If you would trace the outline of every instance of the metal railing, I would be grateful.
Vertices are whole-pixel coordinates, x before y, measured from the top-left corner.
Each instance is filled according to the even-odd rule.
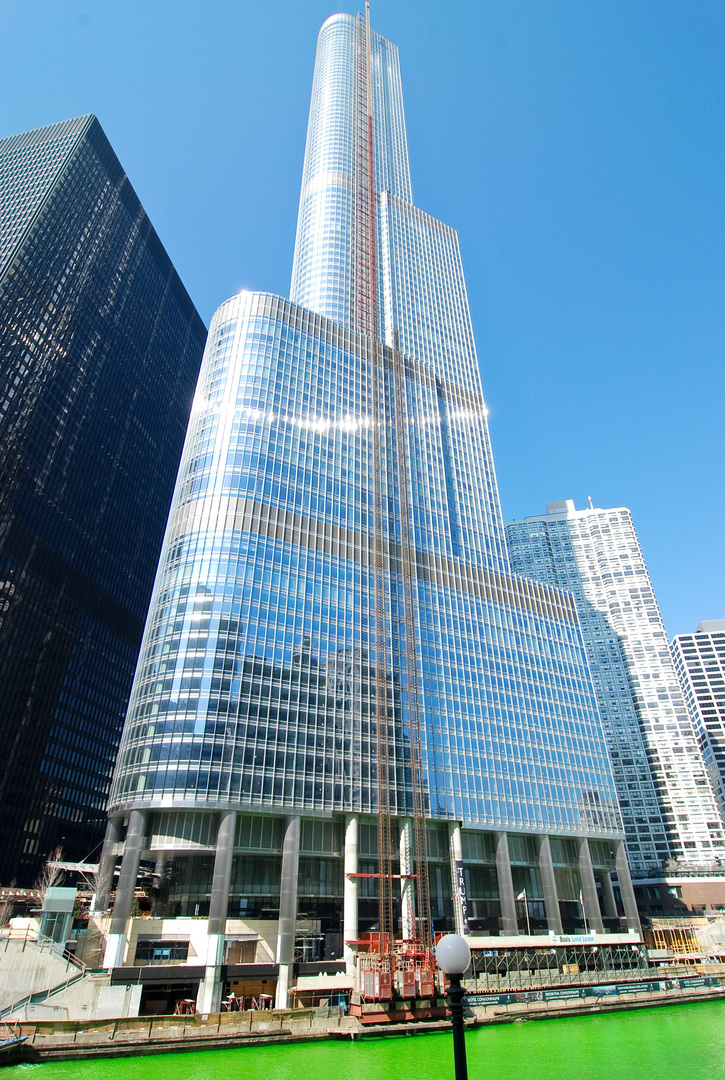
[[[10,942],[22,943],[22,953],[29,944],[35,947],[40,951],[51,951],[67,964],[75,968],[74,974],[52,987],[28,994],[0,1010],[0,1020],[20,1009],[25,1008],[29,1005],[40,1004],[45,1002],[52,996],[65,990],[85,977],[89,970],[87,966],[66,949],[64,945],[54,942],[33,929],[27,927],[23,936],[9,934],[5,941],[5,951],[7,952]]]
[[[85,970],[76,973],[68,979],[50,988],[32,993],[14,1002],[0,1011],[0,1020],[30,1005],[34,1005],[46,1003],[50,997],[63,991],[83,979],[87,975]]]

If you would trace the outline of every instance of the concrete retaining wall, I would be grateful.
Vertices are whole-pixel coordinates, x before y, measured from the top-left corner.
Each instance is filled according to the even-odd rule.
[[[554,1016],[577,1015],[615,1011],[707,1000],[725,1000],[725,985],[706,987],[685,987],[675,986],[660,991],[596,997],[543,1001],[521,1001],[504,1004],[494,1004],[484,1007],[473,1007],[470,1011],[478,1023],[504,1022],[525,1019],[536,1019]]]
[[[24,996],[61,984],[66,980],[78,975],[78,968],[61,957],[57,952],[46,946],[41,947],[33,940],[7,938],[0,942],[0,1009],[5,1008]]]
[[[20,1060],[29,1062],[56,1059],[127,1056],[221,1048],[275,1042],[296,1042],[329,1038],[357,1038],[382,1035],[419,1034],[449,1027],[446,1021],[417,1022],[412,1024],[374,1025],[365,1029],[355,1018],[344,1015],[342,1008],[325,1008],[226,1013],[184,1017],[146,1017],[78,1022],[30,1022],[15,1025],[16,1033],[29,1036]],[[708,1000],[725,1000],[725,986],[679,988],[648,994],[590,999],[522,1003],[474,1009],[468,1023],[473,1025],[498,1023],[634,1009]]]
[[[264,1011],[264,1010],[179,1017],[139,1017],[102,1021],[49,1021],[20,1023],[12,1026],[16,1033],[29,1036],[21,1061],[41,1061],[56,1058],[70,1059],[91,1056],[125,1056],[228,1047],[260,1042],[295,1041],[328,1038],[330,1034],[356,1028],[356,1022],[345,1016],[341,1008],[329,1008]]]

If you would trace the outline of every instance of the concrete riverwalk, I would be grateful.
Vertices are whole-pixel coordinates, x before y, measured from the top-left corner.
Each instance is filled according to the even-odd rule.
[[[28,1037],[16,1060],[30,1062],[79,1059],[89,1057],[116,1057],[227,1048],[273,1043],[415,1035],[446,1029],[449,1023],[439,1020],[367,1025],[348,1015],[339,1006],[306,1009],[266,1010],[187,1016],[126,1017],[121,1019],[74,1021],[32,1021],[13,1024],[14,1031]],[[628,993],[610,993],[554,999],[536,998],[536,992],[505,995],[471,995],[475,1002],[486,996],[486,1003],[469,1007],[467,1023],[473,1026],[587,1014],[709,1000],[725,1000],[725,976],[706,985],[691,985],[693,980],[668,980],[659,990],[630,988]]]

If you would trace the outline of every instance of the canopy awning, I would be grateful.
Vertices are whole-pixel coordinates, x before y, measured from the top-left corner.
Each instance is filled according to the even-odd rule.
[[[298,977],[296,986],[290,989],[290,993],[303,993],[310,992],[317,993],[345,991],[354,989],[354,978],[344,973],[327,974],[321,973],[315,976],[302,976]]]

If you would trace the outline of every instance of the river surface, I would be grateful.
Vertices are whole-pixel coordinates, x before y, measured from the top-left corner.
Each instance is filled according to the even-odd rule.
[[[485,1027],[466,1033],[469,1080],[725,1080],[725,1001],[684,1004],[603,1015],[551,1019]],[[448,1080],[453,1080],[452,1037],[444,1032],[415,1037],[367,1038],[357,1043],[331,1041],[113,1059],[73,1061],[3,1068],[1,1080],[194,1080]]]

